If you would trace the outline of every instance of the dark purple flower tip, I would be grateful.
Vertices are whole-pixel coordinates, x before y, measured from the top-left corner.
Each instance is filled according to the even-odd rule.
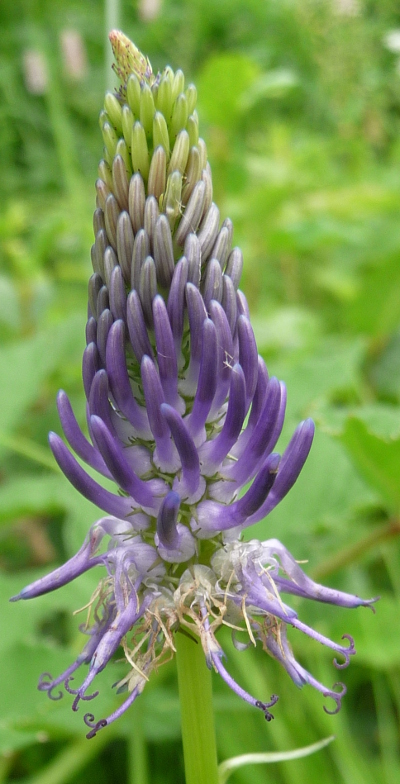
[[[204,491],[203,485],[204,481],[200,483],[200,465],[198,452],[193,439],[188,430],[185,423],[176,410],[167,404],[162,404],[160,410],[170,429],[180,458],[182,469],[182,477],[179,482],[179,493],[182,498],[193,497],[201,486]]]
[[[279,380],[273,377],[269,381],[266,390],[264,404],[257,423],[238,461],[220,470],[223,478],[230,479],[236,482],[239,487],[246,483],[254,473],[261,461],[266,458],[276,443],[276,427],[281,406],[282,389]]]
[[[147,355],[153,358],[153,353],[146,325],[142,306],[138,292],[134,290],[129,293],[127,304],[127,320],[130,342],[134,353],[138,362],[141,362],[143,355]]]
[[[158,294],[153,301],[153,317],[157,354],[157,361],[161,383],[163,388],[166,402],[173,406],[182,413],[185,411],[185,404],[178,394],[178,368],[174,340],[166,306],[162,297]]]
[[[97,336],[96,343],[100,356],[103,367],[106,363],[106,347],[108,335],[111,326],[113,322],[113,317],[110,310],[106,308],[102,313],[98,321],[97,328]]]
[[[179,367],[182,361],[181,352],[181,347],[184,323],[185,299],[185,288],[188,277],[188,263],[186,258],[182,257],[175,267],[168,296],[167,307],[168,314],[174,339],[176,355],[178,360]]]
[[[280,459],[280,455],[274,453],[269,456],[246,494],[236,502],[226,505],[210,500],[201,501],[191,522],[191,529],[198,538],[209,538],[219,531],[223,531],[240,526],[247,527],[249,518],[264,502],[272,488],[276,477]]]
[[[244,371],[246,382],[246,389],[247,409],[249,407],[254,395],[257,384],[258,372],[258,353],[254,333],[250,321],[244,316],[239,316],[237,323],[237,329],[239,345],[239,361]]]
[[[257,522],[270,513],[275,506],[284,498],[296,481],[302,469],[310,451],[313,439],[315,428],[313,420],[307,419],[298,426],[291,440],[282,457],[282,458],[272,492],[261,508],[250,518],[249,525]]]
[[[187,527],[177,522],[181,499],[178,493],[172,490],[166,496],[160,508],[157,520],[157,531],[155,539],[158,551],[163,559],[168,562],[175,563],[180,563],[188,560],[195,554],[196,548],[196,542]]]
[[[157,532],[160,543],[166,547],[172,547],[177,544],[178,535],[176,526],[181,500],[179,494],[172,490],[164,498],[159,511],[157,521]]]
[[[71,404],[67,395],[63,390],[59,390],[57,397],[57,406],[61,424],[66,438],[71,447],[79,457],[89,465],[107,478],[111,478],[111,475],[100,454],[84,436],[76,420]]]
[[[157,504],[154,495],[153,486],[155,490],[155,480],[148,482],[139,479],[129,464],[126,458],[122,447],[116,438],[111,433],[102,419],[97,416],[91,416],[91,426],[94,437],[105,462],[118,485],[126,492],[140,505],[145,508],[154,509]]]
[[[185,289],[185,298],[188,315],[190,331],[190,363],[184,379],[181,380],[179,387],[183,394],[193,397],[196,391],[200,365],[202,346],[202,327],[207,315],[203,299],[198,289],[191,283],[187,283]]]
[[[126,322],[127,312],[127,297],[125,288],[125,284],[120,266],[118,264],[113,270],[111,274],[109,291],[110,305],[110,309],[115,320],[120,319]]]
[[[49,443],[57,463],[62,471],[70,482],[83,496],[108,513],[122,519],[130,515],[135,507],[133,499],[123,498],[108,491],[100,485],[87,474],[71,454],[60,437],[57,434],[50,432],[49,437]]]
[[[231,331],[232,335],[235,335],[237,320],[237,307],[236,292],[232,280],[227,275],[223,275],[223,290],[221,303],[227,316],[227,318]]]
[[[200,366],[198,381],[192,410],[185,420],[189,431],[194,439],[202,430],[205,424],[213,402],[217,387],[217,367],[216,363],[217,349],[217,335],[215,327],[210,318],[204,320],[202,327],[202,346]]]
[[[236,363],[231,371],[231,380],[227,412],[221,432],[214,439],[206,441],[200,448],[199,452],[202,474],[208,476],[212,476],[227,455],[231,447],[235,444],[240,433],[245,418],[246,410],[245,387],[245,380],[243,371],[240,365]]]
[[[111,326],[108,337],[106,355],[106,364],[109,383],[111,391],[117,407],[128,420],[140,437],[147,438],[151,435],[147,413],[145,409],[138,404],[134,397],[127,369],[125,350],[125,328],[123,320],[118,320]]]
[[[89,399],[90,392],[93,380],[96,373],[101,368],[101,361],[97,347],[95,343],[91,343],[84,349],[82,364],[82,372],[83,382],[86,398]]]

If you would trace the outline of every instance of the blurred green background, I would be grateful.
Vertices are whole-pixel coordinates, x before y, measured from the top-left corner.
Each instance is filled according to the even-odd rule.
[[[227,637],[228,667],[244,686],[264,700],[275,691],[281,696],[271,725],[241,702],[215,677],[215,706],[220,760],[241,753],[292,749],[334,734],[337,740],[317,755],[297,761],[244,768],[231,777],[232,784],[397,784],[400,779],[399,740],[400,686],[400,516],[400,6],[393,0],[122,0],[119,24],[150,58],[154,68],[181,67],[198,88],[201,131],[206,140],[213,170],[215,194],[222,216],[234,219],[234,240],[246,255],[242,287],[249,300],[259,347],[273,373],[287,382],[289,401],[284,441],[299,418],[314,416],[318,431],[309,461],[291,495],[248,536],[279,537],[298,559],[308,559],[308,573],[332,585],[367,597],[381,595],[375,617],[369,610],[343,610],[293,601],[304,620],[338,641],[345,632],[355,636],[358,654],[340,676],[349,688],[340,713],[332,718],[323,712],[323,698],[309,687],[300,692],[276,663],[260,650],[237,653]],[[2,0],[0,7],[0,557],[1,623],[0,646],[0,781],[39,784],[86,783],[183,784],[183,767],[174,663],[161,669],[127,717],[87,742],[81,712],[73,715],[69,696],[53,704],[35,689],[42,670],[57,675],[75,658],[83,643],[72,611],[86,604],[98,577],[86,574],[69,587],[30,603],[8,604],[8,598],[25,584],[75,552],[97,515],[94,507],[80,498],[58,471],[47,448],[47,430],[59,430],[54,399],[60,386],[69,392],[79,420],[85,419],[80,364],[83,346],[96,171],[102,145],[97,119],[105,87],[114,83],[106,68],[105,9],[102,0]],[[327,651],[293,633],[290,641],[302,663],[330,687],[338,676]],[[108,712],[116,707],[109,686],[118,679],[119,664],[103,673],[102,704]]]

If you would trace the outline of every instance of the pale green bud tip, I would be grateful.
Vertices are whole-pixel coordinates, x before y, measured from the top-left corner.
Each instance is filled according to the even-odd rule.
[[[145,80],[151,84],[155,79],[150,62],[130,40],[125,34],[118,30],[112,30],[109,35],[109,39],[111,44],[115,60],[113,67],[122,83],[122,87],[125,88],[129,75],[134,74],[138,77],[140,81]]]

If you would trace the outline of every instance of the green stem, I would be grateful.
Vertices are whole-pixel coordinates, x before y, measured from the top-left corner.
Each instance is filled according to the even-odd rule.
[[[148,770],[145,735],[144,735],[142,715],[141,714],[142,708],[140,701],[134,703],[131,709],[133,729],[130,740],[128,742],[128,762],[129,776],[128,778],[129,784],[148,784],[149,780],[148,775]]]
[[[211,673],[207,668],[203,651],[201,645],[183,634],[178,633],[175,637],[179,692],[181,708],[181,718],[186,784],[218,784],[218,775],[217,758],[212,697]]]

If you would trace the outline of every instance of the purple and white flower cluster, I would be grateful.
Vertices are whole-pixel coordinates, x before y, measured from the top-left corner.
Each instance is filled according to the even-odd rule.
[[[91,738],[102,727],[115,721],[140,694],[154,669],[174,655],[174,635],[182,630],[200,640],[207,662],[241,698],[263,711],[268,721],[277,696],[264,703],[244,691],[226,671],[217,633],[222,624],[231,627],[235,647],[248,647],[235,636],[239,630],[279,661],[298,686],[308,683],[334,700],[337,712],[346,687],[339,683],[332,690],[320,683],[296,661],[287,638],[287,627],[294,627],[335,651],[335,667],[346,667],[355,651],[351,637],[341,646],[301,622],[296,612],[281,599],[285,593],[351,608],[372,603],[313,583],[279,540],[242,542],[241,531],[269,514],[293,486],[309,453],[315,428],[311,419],[300,423],[282,457],[274,451],[283,426],[286,398],[284,385],[269,374],[258,352],[244,295],[238,288],[243,264],[241,249],[232,246],[233,223],[227,218],[220,224],[219,210],[212,199],[212,180],[205,142],[199,137],[195,86],[185,86],[183,72],[167,69],[154,76],[149,63],[122,33],[111,34],[121,86],[118,94],[107,93],[100,121],[105,147],[99,170],[92,253],[93,274],[89,282],[89,308],[83,366],[89,440],[80,429],[65,391],[58,394],[57,405],[66,442],[53,432],[48,439],[56,461],[72,485],[106,514],[92,526],[79,552],[64,565],[23,589],[13,600],[31,598],[59,588],[95,566],[103,566],[104,574],[89,604],[88,620],[82,629],[89,639],[76,661],[56,679],[45,672],[38,687],[54,700],[62,697],[61,685],[74,696],[73,709],[96,696],[93,681],[122,645],[130,671],[116,686],[126,699],[109,717],[97,721],[91,712],[84,716]],[[70,449],[85,463],[117,486],[112,493],[85,471]],[[85,670],[79,686],[75,681],[77,669]]]

